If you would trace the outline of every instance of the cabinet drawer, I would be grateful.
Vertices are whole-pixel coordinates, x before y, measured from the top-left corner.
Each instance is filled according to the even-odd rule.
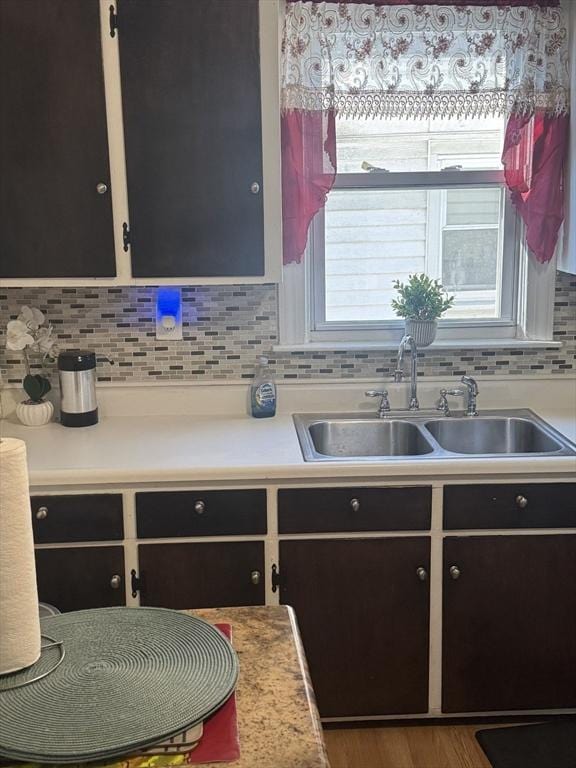
[[[53,605],[63,612],[83,609],[125,605],[124,553],[122,546],[96,547],[49,548],[36,550],[35,555],[39,600]]]
[[[207,491],[136,493],[137,534],[139,538],[151,538],[265,534],[267,529],[266,510],[266,490]]]
[[[103,541],[122,540],[124,535],[123,528],[122,496],[118,494],[93,494],[91,495],[42,496],[31,496],[32,519],[35,543],[59,543],[83,541]]]
[[[445,486],[444,491],[444,528],[449,530],[460,529],[546,528],[576,527],[576,483],[516,483],[515,484],[469,485]]]
[[[431,518],[431,487],[406,487],[402,488],[346,488],[282,489],[278,491],[279,533],[304,533],[350,531],[429,530]]]

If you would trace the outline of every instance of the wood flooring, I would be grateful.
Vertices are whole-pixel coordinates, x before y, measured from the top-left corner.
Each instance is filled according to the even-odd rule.
[[[411,726],[353,729],[324,730],[331,768],[492,768],[475,738],[475,731],[491,726],[465,724],[461,725],[424,726],[420,725]]]

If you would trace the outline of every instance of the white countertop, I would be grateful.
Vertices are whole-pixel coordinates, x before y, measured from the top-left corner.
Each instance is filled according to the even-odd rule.
[[[105,419],[95,426],[78,429],[65,428],[56,423],[38,428],[25,427],[10,421],[3,421],[2,435],[23,438],[27,445],[31,486],[39,489],[52,486],[97,485],[118,485],[241,481],[260,482],[279,480],[378,478],[389,480],[395,478],[426,479],[451,476],[461,478],[483,475],[576,475],[576,457],[557,457],[418,459],[396,459],[373,462],[304,462],[291,415],[281,414],[271,419],[256,420],[246,416],[165,415],[128,415]],[[570,439],[576,440],[576,417],[571,409],[550,407],[539,411],[539,415]]]

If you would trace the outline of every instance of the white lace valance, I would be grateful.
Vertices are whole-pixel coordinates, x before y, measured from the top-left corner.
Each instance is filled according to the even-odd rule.
[[[378,117],[472,116],[486,114],[526,113],[541,108],[554,115],[569,111],[568,24],[562,7],[378,5],[299,1],[287,4],[283,41],[282,104],[284,109],[323,110],[332,108],[347,116]]]

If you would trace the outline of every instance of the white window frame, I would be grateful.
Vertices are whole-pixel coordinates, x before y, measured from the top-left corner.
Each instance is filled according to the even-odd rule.
[[[435,347],[461,347],[465,345],[483,347],[540,346],[561,346],[553,339],[553,319],[556,259],[544,266],[528,255],[524,242],[523,226],[512,205],[508,193],[504,190],[504,263],[503,280],[507,286],[504,293],[511,303],[503,309],[503,317],[496,319],[440,321]],[[279,344],[275,347],[279,351],[323,349],[330,350],[395,348],[403,335],[403,320],[378,323],[357,322],[343,323],[322,323],[322,305],[324,298],[323,258],[314,259],[314,250],[321,253],[324,247],[324,213],[321,209],[310,227],[308,246],[301,264],[292,264],[284,267],[283,281],[279,289]],[[341,189],[375,188],[379,189],[412,188],[438,189],[487,186],[504,188],[504,177],[502,171],[445,171],[345,174],[337,175],[335,187]]]

